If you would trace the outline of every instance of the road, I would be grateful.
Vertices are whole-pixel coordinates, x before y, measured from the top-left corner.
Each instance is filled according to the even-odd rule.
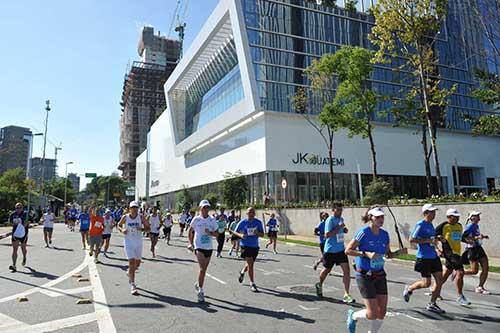
[[[103,263],[95,265],[81,248],[80,234],[69,232],[63,225],[57,224],[54,233],[54,248],[43,247],[41,227],[31,230],[27,266],[12,274],[8,269],[10,262],[10,239],[0,240],[0,332],[156,332],[160,331],[177,332],[345,332],[345,315],[349,306],[342,304],[342,283],[337,270],[325,283],[323,299],[317,300],[313,287],[318,275],[310,266],[318,253],[319,249],[279,244],[277,256],[263,249],[257,263],[256,281],[261,293],[251,293],[247,279],[241,286],[237,280],[238,272],[242,266],[242,261],[233,257],[212,258],[205,287],[207,305],[198,305],[193,287],[197,268],[193,255],[186,251],[186,238],[174,237],[171,247],[160,240],[156,259],[152,259],[149,250],[149,241],[144,242],[144,261],[137,275],[140,296],[130,296],[125,272],[127,263],[124,254],[121,235],[113,233],[110,258],[101,258]],[[387,267],[389,281],[389,313],[381,332],[500,332],[500,281],[489,280],[487,286],[495,294],[486,296],[473,293],[476,277],[467,278],[465,282],[466,295],[472,302],[472,306],[465,308],[455,304],[455,289],[450,282],[444,287],[442,307],[448,312],[442,316],[427,312],[424,308],[428,300],[423,291],[415,292],[409,304],[403,302],[401,294],[404,285],[419,278],[411,266],[388,262]],[[352,295],[362,301],[353,278]],[[357,332],[367,332],[367,324],[360,320]],[[91,304],[75,304],[81,297],[93,300]],[[89,281],[79,281],[73,274],[80,274]],[[28,302],[18,302],[18,296],[27,296]],[[361,304],[357,303],[352,306],[359,309]]]

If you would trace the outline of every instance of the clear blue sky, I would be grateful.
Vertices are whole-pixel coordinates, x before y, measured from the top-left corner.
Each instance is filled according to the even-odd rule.
[[[54,158],[54,144],[62,143],[63,148],[58,154],[59,174],[64,175],[64,162],[74,161],[68,170],[76,173],[95,172],[108,175],[117,169],[119,156],[119,133],[120,101],[124,76],[128,61],[138,60],[137,45],[140,27],[150,25],[163,34],[168,34],[177,0],[50,0],[46,1],[32,0],[1,0],[0,5],[0,67],[0,127],[15,125],[29,127],[35,132],[43,131],[45,100],[50,99],[52,109],[49,118],[47,152],[46,157]],[[189,46],[218,2],[218,0],[190,0],[185,20],[187,24],[185,48]],[[42,156],[42,139],[36,137],[33,156]],[[169,36],[177,38],[176,32],[171,32]]]

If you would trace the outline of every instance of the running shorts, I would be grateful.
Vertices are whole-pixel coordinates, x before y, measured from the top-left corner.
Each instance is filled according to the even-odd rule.
[[[324,251],[325,243],[320,243],[319,246],[322,254],[324,254]]]
[[[426,278],[430,278],[432,274],[438,272],[442,272],[442,265],[440,260],[439,257],[437,257],[433,259],[427,259],[417,258],[416,262],[415,263],[414,269],[416,272],[420,272],[422,277]]]
[[[387,282],[385,272],[377,274],[377,276],[370,276],[366,274],[356,275],[356,280],[360,293],[364,299],[374,299],[378,295],[388,295],[387,288]]]
[[[142,238],[139,240],[125,240],[124,244],[124,248],[126,253],[127,259],[141,259],[142,257],[142,251],[143,245]]]
[[[323,264],[325,268],[330,269],[335,265],[340,266],[340,264],[344,263],[348,263],[348,258],[346,254],[342,251],[340,252],[335,253],[325,252],[323,255]]]
[[[96,235],[98,236],[90,236],[89,239],[89,244],[91,248],[96,245],[99,247],[102,241],[102,236],[100,235]]]
[[[268,235],[268,238],[277,238],[277,231],[269,231],[267,235]]]
[[[259,252],[259,248],[255,247],[241,247],[241,258],[245,259],[246,258],[253,258],[254,262],[255,261],[257,257]]]
[[[52,232],[53,230],[53,228],[48,227],[44,227],[43,230],[45,232]]]
[[[200,253],[204,255],[205,258],[208,258],[212,256],[213,250],[203,249],[195,249],[196,253]]]
[[[103,234],[102,237],[103,240],[108,239],[112,238],[111,237],[111,234]]]
[[[448,269],[453,270],[462,270],[464,269],[461,256],[456,254],[452,254],[451,256],[446,258],[446,262],[445,265]]]
[[[150,236],[159,237],[159,233],[156,233],[150,232]]]
[[[470,248],[465,251],[462,256],[462,264],[466,265],[470,264],[471,260],[473,262],[477,262],[486,257],[487,259],[487,255],[484,250],[482,246],[475,246],[477,247]]]

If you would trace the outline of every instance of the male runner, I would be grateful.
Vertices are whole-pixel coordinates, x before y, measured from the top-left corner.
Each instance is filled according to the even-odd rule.
[[[254,264],[259,252],[259,237],[264,237],[264,230],[262,222],[255,218],[255,210],[252,206],[247,209],[247,218],[239,222],[235,230],[230,233],[240,238],[241,252],[241,257],[247,262],[240,272],[238,280],[241,284],[243,282],[245,273],[248,272],[250,280],[252,292],[258,292],[258,290],[254,280]]]
[[[149,223],[150,227],[150,235],[151,245],[150,250],[152,254],[152,257],[155,258],[156,257],[155,248],[159,237],[161,224],[163,223],[161,215],[159,214],[158,207],[154,206],[152,212],[152,213],[147,216],[147,222]]]
[[[13,250],[12,255],[12,265],[8,268],[13,272],[17,271],[16,267],[17,255],[19,244],[21,247],[22,253],[23,255],[22,266],[26,266],[27,248],[29,222],[28,220],[22,204],[19,201],[15,206],[15,211],[10,215],[9,220],[13,227],[12,232],[12,246]]]
[[[90,250],[89,254],[90,256],[94,255],[94,263],[100,263],[98,257],[102,243],[102,234],[104,230],[104,219],[101,215],[102,211],[98,208],[91,208],[90,212],[91,220],[89,232],[90,237],[89,238]]]
[[[173,221],[172,216],[170,212],[167,212],[165,219],[163,221],[163,230],[165,238],[165,240],[167,243],[167,245],[170,245],[171,236],[171,232],[173,224]]]
[[[179,217],[179,222],[180,230],[179,237],[183,237],[183,234],[185,229],[188,216],[188,212],[185,210],[183,210]]]
[[[315,286],[318,297],[323,297],[323,292],[322,287],[325,280],[331,271],[334,265],[338,265],[342,267],[343,275],[344,292],[343,301],[345,303],[351,303],[355,301],[350,294],[350,270],[348,258],[345,253],[344,236],[348,231],[342,217],[343,205],[340,203],[334,203],[332,209],[333,215],[328,218],[325,223],[325,244],[323,260],[324,269],[320,272],[319,281]]]
[[[78,212],[78,211],[74,205],[69,209],[69,225],[70,231],[74,232],[75,230],[75,225],[79,215]]]
[[[457,301],[458,305],[467,306],[471,304],[465,297],[463,293],[463,287],[464,269],[461,256],[461,247],[463,228],[459,222],[460,214],[457,209],[451,208],[446,211],[447,220],[439,225],[436,229],[436,235],[438,235],[442,244],[443,254],[446,260],[445,269],[443,276],[443,285],[451,274],[455,282],[458,295]]]
[[[106,209],[104,216],[104,229],[102,235],[103,245],[104,247],[103,251],[103,255],[107,257],[107,252],[109,248],[112,231],[115,225],[115,223],[113,215],[110,209]]]
[[[78,216],[78,221],[80,225],[80,230],[82,241],[83,246],[82,249],[86,251],[86,245],[89,241],[89,239],[90,217],[88,213],[88,210],[85,206],[84,209],[82,213]]]
[[[277,221],[274,213],[272,213],[270,217],[270,218],[266,224],[268,232],[267,233],[269,240],[269,241],[266,245],[266,249],[267,249],[269,245],[273,245],[273,250],[274,254],[277,254],[276,245],[277,247],[277,238],[279,227],[279,225]]]
[[[208,200],[202,200],[199,205],[200,211],[199,215],[192,220],[188,233],[188,249],[191,250],[194,248],[199,266],[198,282],[194,285],[197,292],[198,302],[203,304],[204,300],[204,281],[208,266],[209,265],[213,250],[212,243],[212,237],[218,236],[218,226],[216,220],[209,215],[210,204]]]
[[[314,230],[314,235],[318,236],[319,240],[319,246],[321,254],[321,256],[317,259],[313,265],[313,270],[317,270],[318,265],[323,262],[324,248],[326,239],[325,238],[325,224],[326,220],[329,216],[328,213],[324,212],[320,212],[320,221],[319,223]]]
[[[42,217],[41,222],[43,222],[43,228],[44,240],[46,244],[46,248],[49,248],[49,244],[52,244],[52,237],[55,218],[55,216],[52,211],[52,210],[49,206],[46,210],[46,212]]]
[[[443,283],[442,266],[440,259],[436,251],[436,245],[438,241],[434,227],[432,223],[435,218],[437,208],[430,204],[426,204],[422,206],[422,211],[424,218],[415,225],[410,237],[410,243],[417,244],[417,250],[415,267],[415,271],[420,272],[422,279],[409,286],[405,286],[403,293],[403,298],[408,303],[414,290],[431,287],[431,276],[433,276],[435,281],[432,291],[430,303],[426,306],[427,310],[441,314],[446,312],[437,305],[436,301],[441,292],[441,288]]]

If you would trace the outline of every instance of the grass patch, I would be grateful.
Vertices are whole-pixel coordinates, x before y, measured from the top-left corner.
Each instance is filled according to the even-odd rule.
[[[395,257],[398,259],[409,261],[416,261],[416,256],[412,254],[403,254]]]
[[[319,246],[319,243],[307,241],[291,239],[289,238],[285,240],[285,238],[283,237],[277,237],[278,241],[290,243],[294,243],[296,244],[308,246],[317,247]]]

